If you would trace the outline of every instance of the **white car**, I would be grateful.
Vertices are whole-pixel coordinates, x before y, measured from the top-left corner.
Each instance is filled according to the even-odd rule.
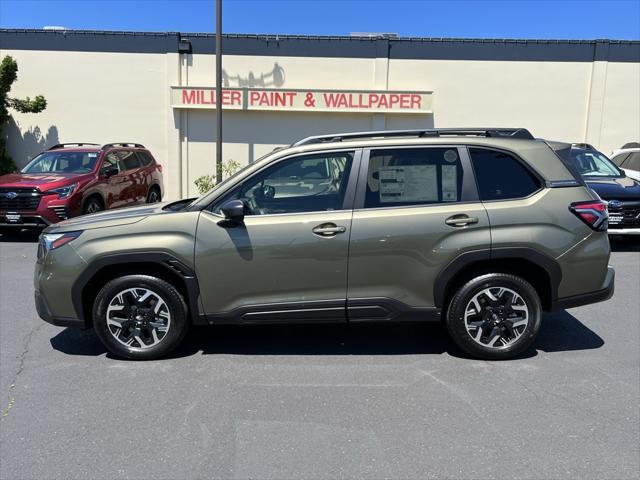
[[[624,171],[627,176],[636,180],[640,181],[640,148],[625,148],[612,152],[611,161]]]

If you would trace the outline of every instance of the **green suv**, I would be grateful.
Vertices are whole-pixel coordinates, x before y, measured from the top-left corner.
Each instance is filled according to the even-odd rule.
[[[166,355],[182,341],[190,325],[334,322],[444,321],[454,342],[471,356],[487,359],[509,359],[531,346],[541,326],[542,311],[604,301],[613,295],[614,271],[608,266],[607,207],[584,183],[567,158],[571,145],[536,139],[525,129],[446,129],[350,133],[307,138],[257,160],[198,199],[124,209],[74,218],[46,228],[41,237],[35,274],[35,302],[40,317],[54,325],[93,328],[108,350],[119,357],[148,360]]]

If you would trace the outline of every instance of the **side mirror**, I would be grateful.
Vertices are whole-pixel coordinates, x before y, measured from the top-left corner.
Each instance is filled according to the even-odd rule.
[[[108,178],[113,176],[120,172],[119,171],[118,168],[114,166],[110,166],[110,167],[105,168],[102,173]]]
[[[225,220],[235,223],[242,223],[244,219],[246,208],[245,203],[241,200],[230,200],[223,204],[220,210],[225,217]]]

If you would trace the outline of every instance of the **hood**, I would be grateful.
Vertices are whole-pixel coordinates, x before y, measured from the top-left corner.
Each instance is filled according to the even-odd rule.
[[[106,227],[123,225],[135,223],[151,215],[168,213],[162,209],[170,202],[166,202],[111,210],[109,210],[93,214],[85,215],[73,218],[51,225],[45,229],[45,233],[56,233],[65,231],[84,230]]]
[[[585,180],[589,187],[596,191],[601,198],[605,200],[620,199],[640,199],[640,183],[637,181],[628,177],[622,177],[618,178],[612,177],[597,178],[593,177],[586,177]]]
[[[77,181],[84,181],[87,177],[91,178],[92,174],[63,173],[21,174],[23,173],[13,173],[0,176],[0,188],[36,188],[41,191],[45,191],[64,186]]]

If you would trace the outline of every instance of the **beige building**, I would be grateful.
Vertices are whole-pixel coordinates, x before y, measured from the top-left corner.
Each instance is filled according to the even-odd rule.
[[[593,144],[607,154],[626,142],[640,140],[640,41],[467,40],[453,39],[228,35],[224,36],[223,159],[248,163],[277,147],[309,135],[348,131],[439,127],[525,127],[538,137]],[[49,104],[41,114],[15,114],[6,131],[9,151],[20,166],[47,146],[61,142],[87,141],[100,143],[127,141],[144,143],[164,166],[166,199],[196,195],[194,180],[202,174],[215,172],[215,47],[213,34],[16,30],[0,30],[0,56],[12,55],[19,63],[19,77],[10,95],[20,97],[44,94]]]

